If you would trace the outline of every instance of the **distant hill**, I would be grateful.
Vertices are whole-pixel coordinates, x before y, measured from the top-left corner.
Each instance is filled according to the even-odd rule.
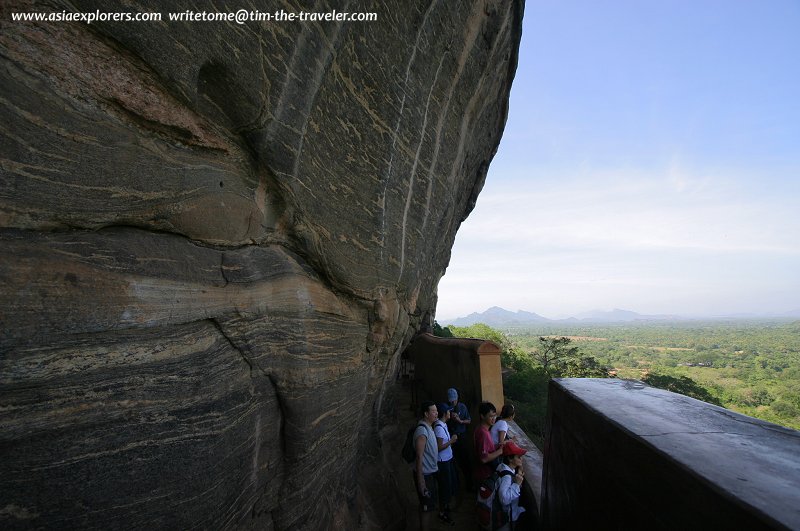
[[[550,323],[564,325],[624,323],[662,321],[723,320],[774,319],[793,319],[800,318],[800,308],[790,311],[780,313],[760,314],[743,313],[703,317],[695,316],[691,317],[665,314],[641,314],[633,311],[621,309],[605,310],[596,310],[585,312],[564,319],[550,319],[535,313],[521,310],[513,312],[494,306],[481,313],[473,313],[467,316],[454,319],[443,319],[438,321],[442,326],[451,325],[464,327],[479,323],[483,323],[493,327],[534,325]]]
[[[483,323],[492,326],[497,326],[520,325],[549,322],[550,320],[535,313],[523,311],[512,312],[496,306],[481,313],[473,313],[467,316],[448,321],[443,321],[443,324],[451,324],[455,326],[463,327],[478,323]]]
[[[442,320],[441,325],[452,325],[462,327],[468,326],[478,323],[482,323],[492,326],[516,326],[532,324],[553,323],[567,324],[628,322],[662,320],[680,320],[681,317],[673,315],[648,315],[621,309],[614,309],[610,311],[597,310],[586,312],[564,319],[552,320],[535,313],[521,310],[514,312],[495,306],[481,313],[473,313],[467,316],[451,320]]]
[[[614,322],[648,321],[659,320],[680,320],[682,317],[675,315],[651,315],[641,314],[632,311],[620,309],[614,309],[609,311],[596,310],[579,314],[573,317],[582,322],[595,322],[599,323]]]

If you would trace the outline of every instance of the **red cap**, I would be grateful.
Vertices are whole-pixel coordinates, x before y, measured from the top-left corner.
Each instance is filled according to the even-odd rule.
[[[521,448],[512,441],[508,439],[503,447],[503,456],[522,455],[526,455],[527,450]]]

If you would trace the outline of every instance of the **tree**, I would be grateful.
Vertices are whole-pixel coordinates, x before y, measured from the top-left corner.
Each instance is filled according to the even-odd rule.
[[[578,356],[578,348],[569,346],[571,340],[566,337],[545,337],[539,336],[539,348],[531,352],[532,357],[541,365],[549,375],[553,368],[553,364],[558,361],[567,358]]]
[[[466,327],[458,327],[452,326],[448,327],[452,333],[454,337],[469,338],[477,338],[492,341],[500,347],[501,351],[505,351],[513,345],[504,333],[489,326],[483,323],[477,323]]]
[[[559,377],[576,378],[609,378],[609,369],[603,366],[592,356],[580,356],[578,357],[569,357],[561,360],[557,360],[554,365],[554,370]]]
[[[509,368],[515,371],[522,371],[535,365],[534,361],[529,353],[522,348],[517,346],[513,346],[501,352],[501,362],[503,367]]]
[[[506,403],[513,403],[516,407],[516,414],[515,421],[539,448],[543,448],[543,437],[545,425],[547,406],[548,383],[550,378],[541,366],[531,364],[520,370],[510,370],[503,373],[504,391]]]
[[[708,390],[687,376],[670,376],[651,372],[643,377],[642,381],[651,386],[685,395],[699,400],[721,406],[721,402]]]
[[[449,327],[443,327],[436,321],[434,321],[433,328],[433,335],[440,337],[453,337],[453,333],[451,331]]]

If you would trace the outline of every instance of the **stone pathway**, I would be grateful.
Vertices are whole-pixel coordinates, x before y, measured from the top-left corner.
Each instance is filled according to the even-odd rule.
[[[451,503],[451,516],[456,523],[456,526],[450,526],[438,519],[438,510],[433,514],[430,530],[449,530],[454,531],[478,529],[475,511],[475,493],[466,493],[463,488],[463,478],[460,482],[462,488],[455,498]],[[419,503],[416,495],[411,468],[402,463],[403,470],[398,473],[398,486],[401,490],[406,510],[406,531],[419,531]],[[405,437],[406,430],[414,424],[416,415],[411,409],[411,391],[407,393],[401,393],[397,407],[398,418],[401,428],[400,430]]]

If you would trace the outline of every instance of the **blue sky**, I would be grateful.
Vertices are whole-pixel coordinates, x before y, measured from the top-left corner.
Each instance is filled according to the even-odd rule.
[[[791,311],[800,308],[800,2],[795,0],[663,1],[527,1],[519,63],[511,95],[509,120],[476,208],[459,231],[448,270],[440,282],[437,316],[441,321],[495,306],[559,317],[596,309],[622,308],[645,313],[669,313],[690,316]]]

